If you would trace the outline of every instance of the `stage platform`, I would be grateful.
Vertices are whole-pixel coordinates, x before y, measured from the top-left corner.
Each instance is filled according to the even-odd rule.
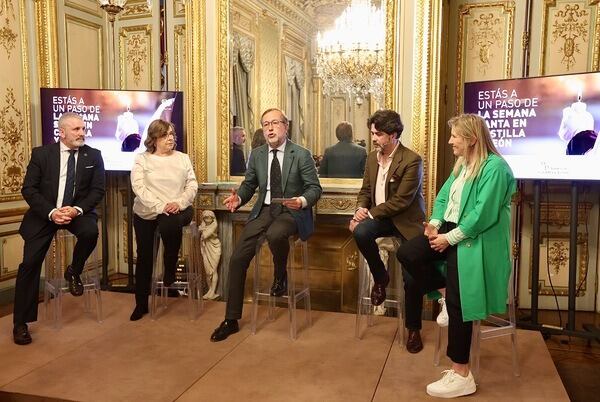
[[[28,400],[28,396],[80,401],[387,401],[435,400],[425,393],[426,385],[440,377],[441,370],[448,368],[448,359],[443,359],[439,368],[432,365],[436,323],[426,321],[422,333],[425,349],[416,355],[409,353],[396,342],[396,319],[376,317],[375,326],[368,329],[361,341],[354,337],[355,316],[350,314],[313,311],[313,327],[300,331],[298,341],[289,340],[287,310],[279,309],[276,321],[263,324],[255,335],[250,335],[249,322],[250,305],[246,305],[240,332],[219,343],[209,342],[210,334],[223,318],[224,302],[206,302],[204,311],[196,321],[188,321],[185,298],[169,299],[169,309],[154,322],[147,316],[136,322],[128,321],[133,305],[133,295],[103,292],[104,323],[98,324],[91,315],[83,315],[83,300],[69,295],[64,298],[63,327],[56,331],[43,318],[43,310],[40,304],[40,321],[29,326],[34,342],[27,346],[17,346],[12,341],[12,315],[0,318],[0,400]],[[480,401],[569,401],[568,397],[541,335],[537,332],[519,331],[518,338],[522,374],[519,378],[512,375],[509,338],[505,337],[482,341],[481,373],[477,393],[465,398]]]

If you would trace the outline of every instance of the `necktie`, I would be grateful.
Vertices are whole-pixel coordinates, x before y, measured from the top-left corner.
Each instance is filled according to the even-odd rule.
[[[270,191],[271,199],[276,198],[283,198],[282,184],[281,169],[279,161],[277,157],[277,149],[274,149],[270,152],[273,152],[273,159],[271,164],[270,175]],[[271,215],[276,216],[280,214],[283,206],[279,203],[271,203]]]
[[[70,154],[68,158],[67,169],[67,175],[65,185],[65,190],[64,192],[62,206],[71,206],[73,202],[75,186],[75,154],[76,150],[69,150]]]

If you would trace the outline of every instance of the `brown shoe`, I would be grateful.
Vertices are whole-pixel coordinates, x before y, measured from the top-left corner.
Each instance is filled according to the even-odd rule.
[[[421,339],[419,330],[409,330],[408,333],[408,339],[406,344],[406,348],[409,353],[413,353],[414,354],[420,352],[423,348],[422,340]]]

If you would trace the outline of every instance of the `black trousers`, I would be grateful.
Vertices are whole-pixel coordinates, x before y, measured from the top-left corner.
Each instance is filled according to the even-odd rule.
[[[193,208],[189,207],[177,214],[168,215],[162,214],[158,215],[156,219],[148,220],[140,218],[138,215],[134,215],[134,225],[137,248],[137,259],[135,277],[135,294],[136,304],[140,306],[147,306],[151,287],[153,264],[155,231],[158,229],[164,248],[163,256],[164,266],[164,272],[175,272],[180,248],[182,240],[182,228],[190,223],[193,217]]]
[[[457,259],[457,246],[449,246],[442,254],[432,249],[426,236],[420,235],[402,244],[397,253],[397,258],[403,266],[405,292],[406,326],[409,330],[421,330],[421,320],[423,297],[428,292],[445,287],[446,291],[445,301],[449,317],[447,356],[455,363],[468,364],[472,332],[472,321],[463,322],[460,294]],[[445,261],[447,270],[445,280],[434,264],[438,261]],[[440,233],[446,233],[454,228],[455,224],[447,223],[440,228]]]
[[[297,233],[297,225],[291,213],[284,208],[280,214],[271,214],[271,209],[267,206],[263,206],[257,218],[248,222],[242,231],[241,236],[232,253],[229,265],[228,296],[225,319],[241,319],[242,313],[245,281],[248,267],[256,252],[256,246],[259,239],[264,233],[273,257],[275,276],[280,278],[285,275],[289,250],[289,237]]]
[[[400,233],[393,223],[392,219],[375,219],[367,218],[359,223],[355,228],[353,232],[353,236],[358,247],[361,253],[365,258],[372,274],[375,282],[381,284],[386,284],[389,279],[387,271],[379,253],[379,248],[376,242],[377,238],[390,236],[401,237]]]
[[[24,239],[23,260],[18,269],[15,287],[14,312],[13,319],[14,324],[21,324],[36,321],[41,268],[48,249],[57,230],[66,229],[78,238],[73,251],[71,266],[74,273],[81,274],[87,259],[93,251],[97,243],[98,235],[97,218],[95,214],[85,214],[75,218],[67,225],[58,225],[54,224],[46,225],[44,229],[31,238]]]

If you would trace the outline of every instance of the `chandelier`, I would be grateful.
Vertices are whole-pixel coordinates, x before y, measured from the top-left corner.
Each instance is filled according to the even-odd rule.
[[[382,1],[382,8],[377,8],[371,4],[371,0],[352,0],[351,3],[335,21],[335,28],[325,32],[317,34],[317,44],[316,65],[317,73],[324,81],[323,90],[325,95],[330,95],[347,93],[355,97],[357,104],[362,104],[364,98],[370,95],[381,101],[383,97],[383,83],[385,60],[385,12]]]
[[[98,0],[101,8],[106,11],[109,17],[109,21],[114,22],[115,18],[124,8],[128,0]],[[147,0],[147,6],[150,10],[152,6],[152,0]]]

